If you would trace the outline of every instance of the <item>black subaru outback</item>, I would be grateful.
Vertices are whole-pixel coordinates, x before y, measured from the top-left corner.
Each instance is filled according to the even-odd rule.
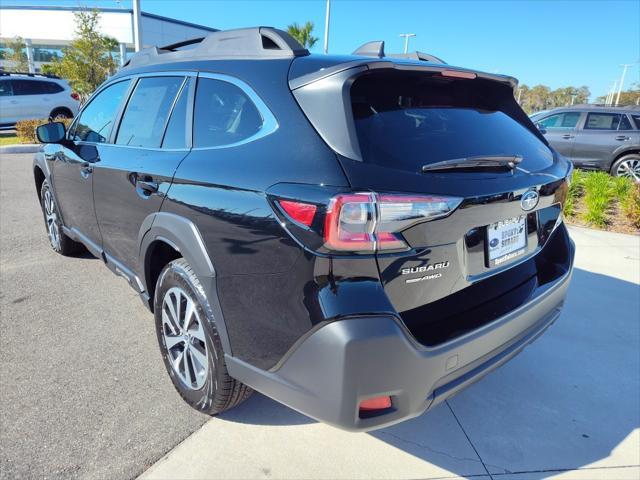
[[[570,163],[556,153],[514,100],[515,79],[449,66],[435,57],[415,53],[412,59],[385,56],[382,42],[367,43],[351,56],[311,55],[283,31],[264,27],[212,33],[206,38],[139,52],[123,69],[99,88],[67,131],[61,123],[42,125],[37,132],[44,145],[34,162],[34,176],[52,248],[67,256],[83,245],[134,288],[155,316],[159,344],[169,375],[182,398],[199,411],[215,415],[238,404],[254,389],[312,417],[349,430],[371,430],[419,415],[512,358],[558,318],[571,275],[574,248],[561,217],[571,171]]]

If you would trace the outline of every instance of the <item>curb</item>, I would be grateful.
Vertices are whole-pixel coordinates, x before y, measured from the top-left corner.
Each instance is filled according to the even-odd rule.
[[[41,146],[40,144],[23,144],[21,145],[12,145],[0,147],[0,154],[17,153],[35,153],[40,150]]]

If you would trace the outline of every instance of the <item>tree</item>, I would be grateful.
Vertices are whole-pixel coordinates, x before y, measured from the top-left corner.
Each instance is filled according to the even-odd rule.
[[[5,60],[12,62],[13,71],[22,72],[28,72],[29,66],[27,56],[25,51],[26,49],[26,45],[24,41],[21,37],[18,36],[7,41],[6,46],[10,51],[11,53],[6,54]]]
[[[311,35],[313,30],[314,26],[313,22],[307,21],[302,27],[295,22],[287,27],[287,32],[300,43],[303,47],[307,48],[311,48],[315,45],[318,40],[318,38]]]
[[[74,40],[64,50],[62,59],[52,62],[48,70],[55,74],[68,80],[73,89],[85,100],[116,68],[116,63],[111,54],[112,40],[102,35],[99,30],[99,23],[100,19],[98,10],[82,10],[74,13],[76,27]]]
[[[105,48],[106,48],[115,68],[116,62],[116,58],[114,58],[113,52],[119,50],[119,43],[117,39],[107,36],[103,37]],[[119,52],[116,57],[119,58]],[[111,74],[115,73],[115,71],[112,71]]]
[[[563,87],[553,90],[544,85],[537,85],[531,88],[523,84],[518,89],[515,94],[522,108],[528,113],[532,113],[553,108],[587,103],[590,95],[589,87],[583,86],[578,88],[570,86],[568,87]]]
[[[640,83],[632,84],[630,88],[626,90],[621,92],[619,101],[618,105],[622,106],[629,105],[640,105]],[[601,96],[596,99],[596,103],[605,103],[607,95]],[[617,96],[617,90],[613,97],[613,104],[615,105],[616,100]]]

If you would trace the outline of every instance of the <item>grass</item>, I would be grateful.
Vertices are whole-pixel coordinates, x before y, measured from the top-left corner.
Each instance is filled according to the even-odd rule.
[[[587,172],[575,169],[563,211],[568,220],[601,229],[610,229],[620,231],[636,231],[640,228],[638,199],[640,188],[631,179],[612,177],[604,172]]]
[[[0,146],[14,145],[17,144],[22,143],[20,138],[15,135],[15,133],[0,133]]]

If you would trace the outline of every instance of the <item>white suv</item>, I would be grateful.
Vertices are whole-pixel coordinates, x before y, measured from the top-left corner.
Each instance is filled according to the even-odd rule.
[[[79,111],[79,95],[72,90],[67,82],[56,77],[36,74],[26,74],[0,73],[0,129],[12,128],[15,123],[20,120],[49,118],[53,119],[72,118]]]

